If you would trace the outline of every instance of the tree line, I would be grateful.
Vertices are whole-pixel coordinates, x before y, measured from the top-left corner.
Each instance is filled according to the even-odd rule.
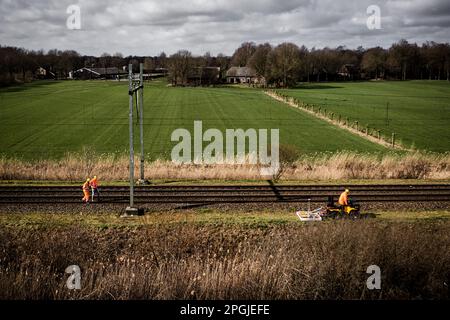
[[[116,53],[112,54],[104,53],[98,57],[78,54],[75,50],[67,50],[63,51],[55,49],[50,50],[46,52],[42,50],[37,51],[21,48],[9,46],[0,46],[0,85],[7,85],[19,83],[29,82],[37,78],[37,72],[39,68],[43,68],[48,72],[47,77],[54,79],[68,79],[69,73],[84,67],[93,68],[99,68],[114,67],[121,69],[131,63],[134,70],[138,70],[140,62],[144,62],[147,68],[165,67],[166,61],[164,53],[157,57],[147,57],[129,56],[125,57],[120,53]]]
[[[282,87],[291,86],[300,81],[310,82],[369,79],[406,80],[415,79],[450,80],[450,44],[428,41],[420,45],[401,40],[386,48],[379,47],[350,49],[342,46],[335,48],[310,49],[288,42],[274,46],[268,43],[260,44],[244,41],[231,57],[221,54],[213,56],[209,53],[196,57],[189,50],[181,50],[169,56],[164,53],[154,57],[131,56],[124,57],[119,53],[111,54],[105,53],[98,57],[82,55],[72,50],[63,51],[55,49],[43,52],[8,46],[0,46],[0,84],[5,85],[20,82],[26,82],[35,78],[36,69],[40,67],[49,71],[58,79],[66,79],[71,71],[84,67],[113,67],[122,68],[132,62],[136,71],[139,63],[143,63],[146,70],[161,68],[169,69],[169,80],[175,85],[185,85],[191,75],[208,76],[203,70],[210,68],[221,68],[217,79],[225,79],[226,71],[231,67],[248,67],[254,70],[258,77],[264,78],[264,83],[271,86]]]
[[[420,46],[401,40],[387,49],[380,47],[365,49],[360,47],[355,50],[351,50],[344,47],[315,49],[308,50],[305,46],[300,47],[292,43],[283,43],[275,47],[267,43],[258,45],[251,42],[243,43],[235,52],[232,58],[232,65],[252,67],[259,75],[265,77],[268,83],[283,86],[295,85],[298,81],[325,81],[369,79],[392,79],[405,80],[412,79],[449,80],[450,62],[450,45],[446,43],[426,42]]]

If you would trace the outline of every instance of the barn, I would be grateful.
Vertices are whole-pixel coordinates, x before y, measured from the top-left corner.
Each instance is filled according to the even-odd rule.
[[[73,78],[76,79],[86,80],[93,79],[112,79],[117,80],[126,77],[128,71],[115,67],[93,68],[84,67],[73,72]]]
[[[257,81],[257,77],[256,73],[252,68],[246,67],[231,67],[226,73],[226,82],[229,83],[245,83],[249,84],[258,82]]]

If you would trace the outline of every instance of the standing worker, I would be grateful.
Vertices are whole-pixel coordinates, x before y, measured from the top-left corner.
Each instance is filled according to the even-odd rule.
[[[345,191],[341,193],[341,194],[338,201],[339,205],[344,206],[348,206],[349,204],[349,200],[348,196],[350,192],[349,189],[345,189]]]
[[[90,182],[91,191],[92,199],[92,203],[94,200],[94,195],[98,195],[97,196],[98,201],[100,201],[100,197],[98,189],[98,181],[97,176],[94,176],[92,180]]]
[[[82,188],[84,196],[82,200],[83,202],[87,203],[89,202],[90,194],[90,180],[88,177],[86,181],[82,186]]]

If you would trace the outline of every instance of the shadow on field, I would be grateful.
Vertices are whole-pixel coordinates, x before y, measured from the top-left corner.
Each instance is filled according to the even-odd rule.
[[[341,88],[343,87],[334,85],[316,84],[301,84],[294,87],[292,88],[297,89],[306,89],[304,90],[311,89],[337,89]]]
[[[29,89],[34,89],[36,88],[48,86],[60,83],[62,81],[52,80],[43,80],[39,81],[35,81],[31,83],[28,83],[20,85],[16,85],[8,87],[1,87],[0,89],[0,93],[4,93],[19,92],[25,91]]]
[[[284,199],[282,195],[281,195],[279,191],[276,187],[276,186],[273,182],[272,180],[267,180],[267,181],[269,184],[272,190],[277,198],[278,201],[282,201]]]
[[[209,203],[190,204],[181,205],[174,208],[177,209],[189,209],[198,208],[207,207],[208,205],[215,204],[212,202],[207,202]]]
[[[374,213],[370,212],[368,213],[361,213],[361,218],[366,219],[377,218],[377,215]]]

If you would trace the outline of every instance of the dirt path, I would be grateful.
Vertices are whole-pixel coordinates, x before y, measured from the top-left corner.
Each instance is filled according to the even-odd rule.
[[[287,100],[273,92],[268,91],[264,91],[265,94],[278,101],[286,104],[292,107],[312,115],[315,117],[325,121],[331,124],[340,128],[348,131],[365,139],[369,141],[391,149],[406,151],[414,151],[403,147],[398,144],[392,146],[392,144],[382,139],[377,138],[359,131],[354,128],[344,125],[338,122],[320,114],[314,112],[305,108],[299,106],[291,99]]]

